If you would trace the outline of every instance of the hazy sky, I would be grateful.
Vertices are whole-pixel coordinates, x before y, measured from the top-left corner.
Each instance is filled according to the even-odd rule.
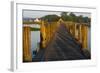
[[[59,16],[60,16],[61,12],[48,11],[37,11],[27,10],[23,10],[23,17],[25,18],[29,17],[27,18],[39,18],[45,15],[55,14]],[[91,14],[89,13],[78,12],[74,12],[75,15],[77,16],[81,15],[89,17],[91,17]]]

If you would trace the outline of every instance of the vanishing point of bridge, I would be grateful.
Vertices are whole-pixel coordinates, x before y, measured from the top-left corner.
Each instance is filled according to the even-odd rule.
[[[58,21],[60,22],[52,22],[50,23],[46,22],[42,22],[41,24],[41,28],[40,30],[41,34],[41,38],[40,49],[37,53],[34,59],[32,59],[32,56],[30,50],[30,27],[28,26],[24,26],[23,35],[23,61],[26,62],[37,61],[35,62],[40,61],[49,61],[66,60],[75,60],[86,59],[90,59],[90,53],[88,52],[84,52],[84,49],[87,49],[88,44],[87,43],[87,34],[88,30],[86,30],[90,27],[87,24],[83,23],[77,23],[69,22],[65,22],[61,20]]]

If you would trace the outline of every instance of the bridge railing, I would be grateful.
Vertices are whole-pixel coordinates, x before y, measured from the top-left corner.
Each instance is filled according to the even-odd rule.
[[[80,23],[70,22],[66,21],[68,22],[63,22],[65,25],[70,34],[75,38],[78,43],[82,44],[82,48],[87,48],[88,46],[88,31],[89,27],[87,23]],[[41,25],[41,31],[43,39],[42,42],[42,46],[45,48],[52,39],[55,34],[55,32],[58,28],[60,24],[59,20],[58,22],[45,22],[43,21]]]
[[[42,44],[42,47],[45,48],[47,46],[54,36],[57,29],[59,25],[59,23],[57,22],[45,22],[43,21],[41,25],[41,32],[42,36],[40,36],[44,39],[41,40]]]
[[[82,44],[82,48],[83,48],[87,49],[88,45],[88,31],[89,27],[88,24],[84,23],[80,23],[70,22],[63,22],[65,25],[68,31],[77,41],[78,42]],[[45,48],[47,48],[45,47],[49,44],[50,40],[51,42],[54,36],[56,31],[57,31],[58,27],[60,27],[61,22],[60,21],[56,22],[48,22],[42,21],[40,25],[40,31],[42,39],[41,38],[42,47]],[[32,56],[30,52],[30,34],[31,36],[30,31],[31,31],[29,26],[23,26],[23,61],[32,61]]]
[[[82,44],[82,48],[83,48],[87,49],[88,47],[88,31],[89,33],[88,29],[91,28],[88,26],[90,25],[86,23],[82,23],[68,22],[64,22],[66,26],[66,27],[69,31],[72,36],[74,36],[74,37],[78,42]]]

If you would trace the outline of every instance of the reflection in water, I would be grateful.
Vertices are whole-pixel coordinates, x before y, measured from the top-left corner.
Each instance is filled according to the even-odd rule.
[[[40,31],[31,31],[31,48],[33,56],[33,58],[36,53],[37,50],[38,52],[40,40]]]
[[[40,31],[31,31],[31,46],[32,58],[34,58],[34,57],[38,51],[39,50],[40,38]],[[38,28],[40,28],[40,26],[36,24],[37,25],[33,24],[35,25],[31,25],[31,27]]]

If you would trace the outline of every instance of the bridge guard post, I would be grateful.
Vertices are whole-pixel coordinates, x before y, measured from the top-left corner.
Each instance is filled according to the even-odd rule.
[[[46,29],[44,21],[42,21],[41,28],[42,39],[41,43],[42,41],[42,48],[45,48],[46,44]]]
[[[23,29],[23,62],[31,62],[32,60],[31,50],[30,47],[31,49],[30,42],[30,27],[26,26],[24,26]]]
[[[78,27],[77,29],[78,24],[76,22],[75,27],[75,38],[78,39]]]
[[[88,30],[86,29],[88,29],[86,25],[83,25],[82,28],[82,45],[84,49],[87,49],[88,45],[87,39],[88,37],[87,36]]]
[[[75,23],[73,23],[73,35],[75,38]]]
[[[79,42],[82,43],[82,34],[81,30],[83,29],[81,29],[82,27],[81,23],[79,26]]]

